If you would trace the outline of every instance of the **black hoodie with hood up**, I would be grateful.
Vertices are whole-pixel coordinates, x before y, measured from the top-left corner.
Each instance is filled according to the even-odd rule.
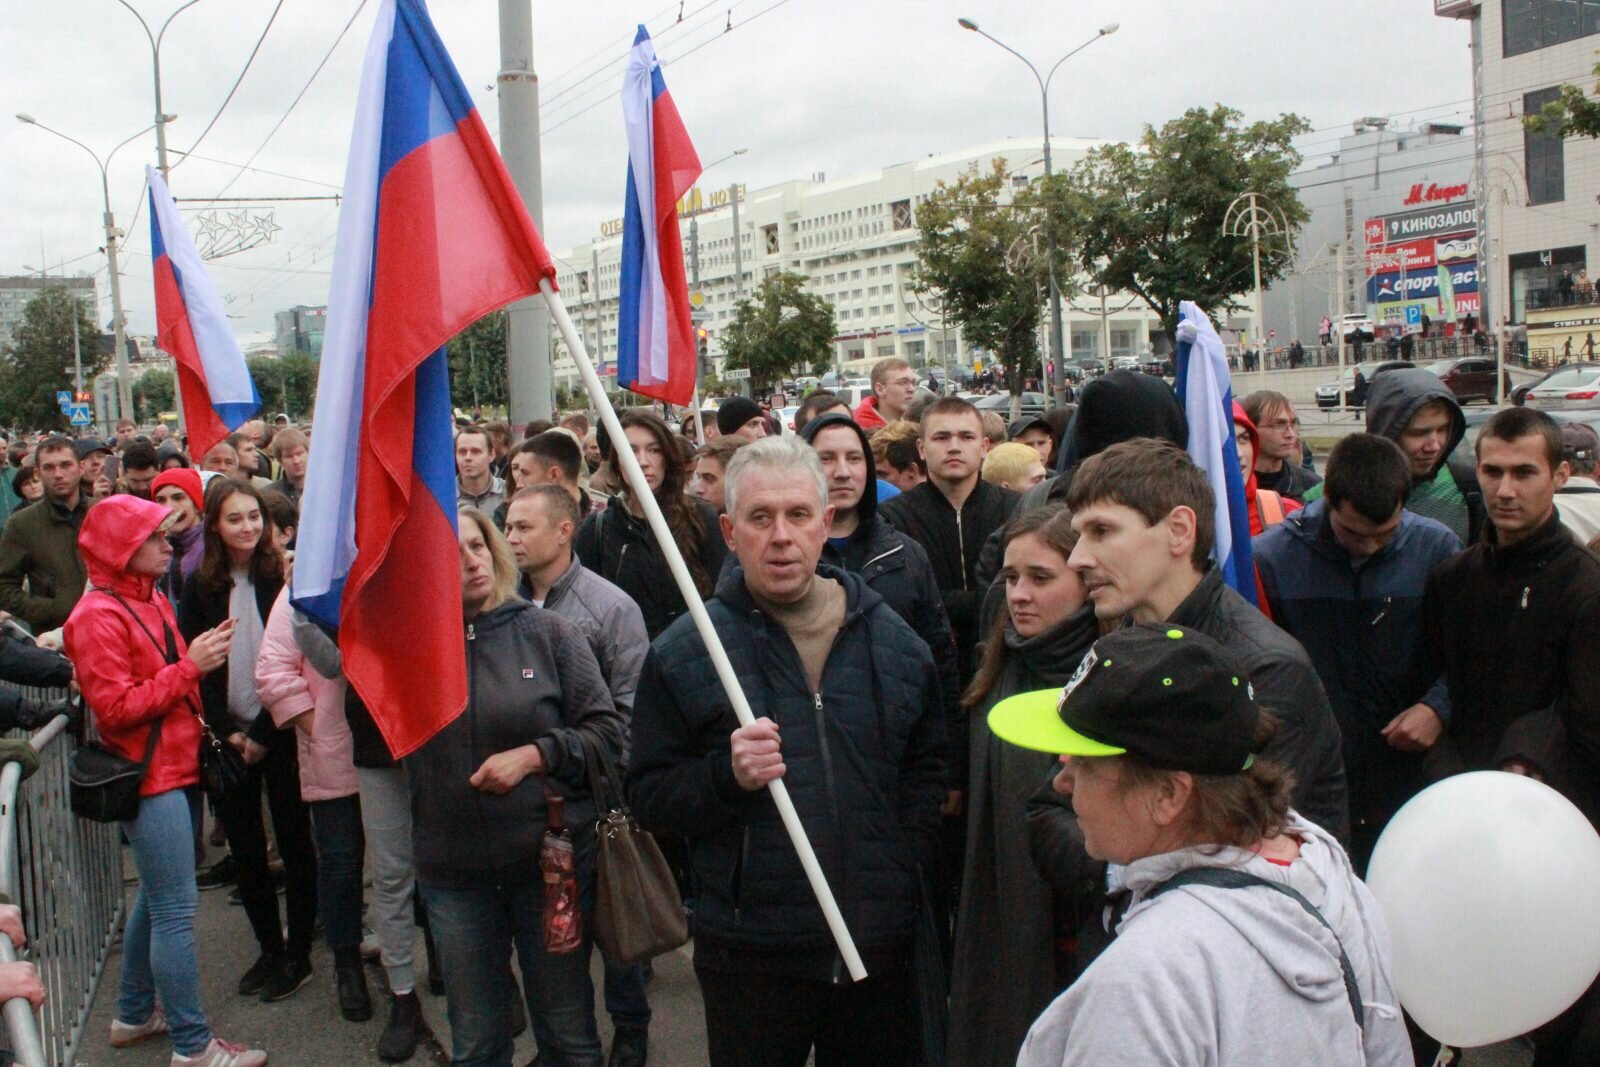
[[[967,716],[960,697],[956,646],[932,566],[923,547],[877,515],[877,478],[869,438],[850,416],[836,412],[811,420],[800,433],[809,445],[822,430],[837,426],[849,427],[860,439],[867,468],[866,484],[857,506],[858,524],[855,532],[843,540],[830,538],[823,548],[821,562],[859,575],[928,645],[939,673],[951,744],[948,762],[948,789],[966,790],[968,759],[966,747],[957,740],[966,738]]]

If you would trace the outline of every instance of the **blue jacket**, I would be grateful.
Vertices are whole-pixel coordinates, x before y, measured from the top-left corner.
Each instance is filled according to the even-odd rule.
[[[1422,605],[1428,572],[1462,549],[1458,537],[1440,522],[1403,510],[1399,531],[1382,550],[1357,567],[1328,526],[1326,499],[1318,499],[1253,539],[1254,558],[1276,622],[1303,644],[1326,691],[1341,731],[1353,821],[1382,823],[1425,783],[1422,755],[1402,752],[1389,745],[1379,732],[1400,712],[1419,702],[1429,705],[1448,725],[1452,711],[1444,678],[1426,676]]]
[[[920,893],[918,868],[934,856],[944,789],[945,716],[941,686],[927,645],[859,576],[823,565],[817,573],[842,582],[846,593],[845,622],[826,661],[819,693],[811,690],[796,648],[782,627],[770,624],[746,591],[742,569],[731,567],[706,607],[754,713],[779,723],[786,785],[853,937],[868,961],[903,955],[911,943]],[[738,723],[692,618],[682,618],[657,638],[646,661],[635,703],[626,789],[635,814],[647,828],[682,834],[688,841],[695,900],[696,965],[726,971],[780,973],[826,981],[842,974],[828,929],[769,793],[741,789],[732,772],[729,736]]]

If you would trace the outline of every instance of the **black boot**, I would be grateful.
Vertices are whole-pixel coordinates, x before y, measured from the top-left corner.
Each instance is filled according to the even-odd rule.
[[[645,1067],[648,1057],[648,1029],[619,1026],[615,1029],[608,1067]]]
[[[413,1055],[425,1029],[419,998],[413,991],[393,997],[388,1021],[375,1049],[380,1059],[392,1063],[405,1061]]]
[[[363,965],[358,947],[334,949],[337,995],[340,1009],[345,1019],[352,1022],[364,1022],[372,1018],[373,1010]]]

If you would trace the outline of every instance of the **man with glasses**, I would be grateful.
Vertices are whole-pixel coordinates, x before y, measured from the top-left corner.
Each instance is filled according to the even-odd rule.
[[[860,427],[869,432],[903,418],[917,392],[917,379],[908,362],[902,358],[892,357],[878,361],[872,368],[870,378],[874,395],[863,399],[854,413],[855,420]]]
[[[1303,503],[1307,491],[1321,482],[1321,478],[1304,463],[1303,446],[1298,418],[1291,401],[1280,392],[1261,390],[1246,396],[1240,404],[1260,432],[1260,448],[1255,460],[1255,471],[1258,487]]]

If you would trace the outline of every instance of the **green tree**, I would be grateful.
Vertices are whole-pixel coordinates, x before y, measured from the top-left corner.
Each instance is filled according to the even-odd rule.
[[[41,429],[67,429],[68,423],[57,402],[56,392],[73,388],[74,346],[73,322],[76,317],[85,389],[109,362],[112,354],[100,352],[99,333],[87,308],[63,286],[47,286],[24,307],[22,322],[15,328],[13,340],[0,354],[0,420],[22,427]]]
[[[1587,92],[1575,85],[1561,85],[1559,98],[1546,105],[1539,113],[1524,116],[1524,125],[1534,133],[1551,133],[1563,137],[1579,136],[1592,139],[1600,138],[1600,100],[1592,98],[1600,95],[1600,83]],[[1594,74],[1600,78],[1600,62],[1594,67]]]
[[[314,404],[318,367],[318,363],[305,353],[292,353],[279,357],[258,355],[248,358],[247,363],[262,404],[262,417],[270,419],[275,412],[286,412],[294,420],[302,420],[311,414]]]
[[[474,323],[451,340],[447,346],[453,404],[466,410],[502,407],[508,403],[509,388],[506,351],[508,314],[502,310],[491,313]]]
[[[174,372],[160,369],[149,369],[134,380],[131,388],[135,410],[140,423],[152,423],[161,412],[175,410],[176,382]]]
[[[1138,144],[1114,144],[1093,149],[1069,172],[1055,178],[1046,193],[1057,225],[1071,225],[1079,256],[1094,281],[1141,297],[1159,317],[1169,335],[1177,328],[1179,301],[1192,299],[1214,316],[1241,306],[1234,298],[1253,289],[1251,242],[1223,232],[1228,208],[1241,193],[1256,192],[1282,212],[1292,232],[1309,217],[1288,177],[1301,160],[1290,139],[1311,129],[1304,119],[1292,113],[1246,125],[1241,112],[1218,104],[1213,109],[1194,108],[1158,129],[1147,126]],[[1287,240],[1262,241],[1261,266],[1263,283],[1281,277],[1293,260]]]
[[[1005,160],[996,158],[987,174],[975,165],[952,184],[941,182],[916,211],[919,234],[919,262],[912,280],[914,290],[939,296],[946,321],[960,326],[967,340],[990,353],[1005,367],[1015,409],[1020,400],[1024,376],[1039,371],[1038,333],[1049,276],[1043,203],[1033,186],[1010,195],[1012,176]],[[1065,295],[1070,295],[1073,271],[1067,267],[1068,256],[1058,252],[1057,276]],[[1070,220],[1056,220],[1059,249],[1072,248]]]
[[[778,272],[764,279],[751,300],[739,300],[732,323],[723,331],[722,340],[726,368],[750,370],[752,394],[763,394],[784,377],[797,373],[820,373],[831,361],[832,342],[837,332],[832,306],[819,296],[805,291],[806,277],[793,272]]]

